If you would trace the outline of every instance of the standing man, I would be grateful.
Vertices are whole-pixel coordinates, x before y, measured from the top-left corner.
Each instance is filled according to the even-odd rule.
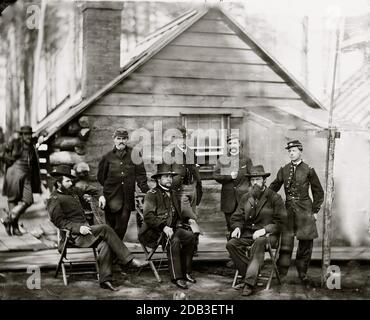
[[[136,181],[141,191],[145,193],[149,190],[147,182],[146,171],[143,163],[138,164],[134,163],[131,154],[133,149],[127,146],[128,138],[128,132],[124,129],[120,128],[114,131],[113,138],[115,146],[113,150],[104,155],[99,164],[97,178],[99,182],[103,187],[103,193],[106,200],[105,210],[107,223],[115,230],[120,239],[124,238],[127,228],[131,212],[135,209],[135,203],[134,199],[135,193],[135,183]]]
[[[287,143],[287,148],[291,162],[279,169],[276,179],[272,182],[269,188],[277,193],[283,184],[286,197],[286,206],[288,217],[287,224],[284,230],[282,240],[282,245],[278,262],[279,271],[282,276],[286,276],[291,262],[291,257],[294,245],[294,235],[299,241],[296,257],[296,266],[299,278],[305,286],[309,285],[307,273],[312,254],[313,244],[313,239],[317,238],[318,234],[316,226],[317,215],[324,200],[324,192],[318,177],[314,169],[307,164],[303,162],[302,157],[303,146],[299,140],[294,140]],[[309,192],[310,187],[313,198],[313,202],[310,197]]]
[[[31,126],[22,126],[18,132],[20,137],[12,139],[6,147],[3,161],[6,163],[6,169],[3,187],[3,195],[7,197],[9,210],[8,215],[2,222],[9,236],[14,235],[18,236],[22,235],[18,222],[20,217],[34,201],[33,197],[33,193],[41,193],[41,183],[38,156],[32,140],[32,135],[33,131]]]
[[[70,231],[72,235],[72,240],[77,247],[86,248],[90,247],[95,244],[102,242],[99,252],[99,279],[101,288],[113,291],[119,290],[112,285],[112,272],[113,254],[117,257],[120,265],[131,265],[135,267],[140,268],[147,265],[148,263],[134,258],[126,246],[118,237],[112,228],[105,224],[93,225],[90,226],[85,216],[81,202],[88,196],[84,193],[89,191],[89,195],[97,197],[100,193],[95,189],[83,190],[73,186],[72,180],[76,178],[72,175],[69,167],[65,165],[60,165],[50,174],[56,179],[55,184],[56,189],[51,194],[47,202],[47,207],[51,220],[56,227],[60,229],[66,229]]]
[[[192,266],[192,262],[196,240],[196,236],[191,230],[187,230],[182,227],[182,223],[195,223],[195,216],[191,208],[186,207],[181,210],[178,198],[174,193],[171,187],[173,182],[173,177],[179,174],[174,172],[171,165],[165,164],[158,164],[157,171],[152,177],[157,183],[156,187],[150,190],[145,196],[143,212],[144,216],[144,224],[139,233],[139,239],[145,246],[152,247],[157,243],[162,233],[164,234],[162,241],[162,246],[166,249],[171,280],[175,285],[183,289],[188,289],[186,282],[194,283],[197,281],[191,276]]]
[[[266,187],[266,179],[271,173],[265,173],[262,165],[252,166],[250,173],[246,174],[250,178],[252,187],[251,191],[243,195],[236,210],[231,217],[231,226],[232,230],[231,237],[226,246],[229,253],[240,274],[245,280],[242,296],[248,296],[252,294],[257,281],[259,272],[263,265],[264,261],[266,241],[267,241],[266,234],[269,234],[270,240],[273,246],[277,240],[277,235],[285,222],[286,214],[284,203],[280,195]],[[245,253],[250,246],[248,255]]]
[[[227,139],[227,155],[229,162],[228,164],[223,164],[220,158],[214,169],[213,179],[222,184],[221,195],[221,211],[224,213],[228,232],[227,238],[229,241],[231,230],[230,219],[232,214],[234,213],[242,196],[250,191],[250,183],[249,178],[245,175],[249,174],[252,166],[252,162],[250,158],[241,154],[240,149],[240,141],[238,136],[233,135],[229,135]]]
[[[179,199],[181,207],[181,210],[185,210],[192,209],[195,217],[197,217],[197,211],[196,207],[200,204],[203,192],[201,179],[199,171],[199,167],[196,163],[195,153],[186,143],[186,139],[189,137],[189,133],[183,125],[178,128],[180,135],[177,139],[177,144],[171,151],[170,155],[164,155],[165,162],[168,163],[165,157],[171,157],[174,161],[172,168],[178,174],[173,177],[172,189],[176,192],[176,194]],[[195,251],[195,255],[197,252],[197,248],[199,240],[197,236]]]

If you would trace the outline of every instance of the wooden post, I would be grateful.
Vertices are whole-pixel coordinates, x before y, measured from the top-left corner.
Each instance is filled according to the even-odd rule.
[[[327,271],[331,261],[331,237],[332,233],[331,226],[332,206],[334,198],[334,184],[333,173],[335,153],[335,140],[337,136],[337,131],[333,124],[333,119],[334,101],[337,73],[337,68],[340,45],[340,39],[342,35],[341,30],[340,23],[337,28],[336,37],[336,47],[334,63],[333,77],[333,81],[330,104],[329,117],[327,150],[326,167],[326,172],[325,176],[326,182],[326,189],[323,214],[323,231],[322,254],[322,266],[321,285],[325,286],[328,275]]]

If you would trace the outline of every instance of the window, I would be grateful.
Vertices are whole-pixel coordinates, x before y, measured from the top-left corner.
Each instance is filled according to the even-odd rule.
[[[190,146],[188,147],[194,148],[198,164],[201,166],[200,171],[203,172],[211,172],[216,161],[223,151],[226,146],[226,134],[229,129],[229,119],[230,115],[220,114],[213,115],[209,114],[188,114],[186,115],[182,115],[183,119],[182,118],[183,123],[188,130],[193,133]]]

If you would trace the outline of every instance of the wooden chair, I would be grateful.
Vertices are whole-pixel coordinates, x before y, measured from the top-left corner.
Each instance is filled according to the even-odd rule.
[[[163,233],[162,233],[155,246],[151,248],[147,248],[144,244],[139,241],[145,255],[146,259],[149,263],[150,268],[151,268],[156,279],[160,284],[162,281],[158,271],[160,268],[163,258],[157,259],[159,258],[153,258],[153,256],[156,252],[162,241],[163,237]],[[137,230],[139,235],[139,231],[143,225],[144,221],[143,210],[143,204],[145,193],[137,193],[135,197],[136,216]],[[159,262],[158,270],[153,262]],[[139,272],[140,273],[142,269],[140,269]]]
[[[80,248],[74,245],[71,239],[71,234],[69,230],[65,229],[58,229],[58,251],[60,252],[60,256],[55,274],[56,279],[61,269],[62,271],[63,281],[65,286],[69,285],[68,284],[68,275],[88,274],[92,274],[96,275],[98,281],[99,279],[99,271],[98,258],[96,250],[97,244],[87,249],[92,249],[94,260],[88,260],[78,259],[68,260],[67,255],[68,249],[73,248],[78,248],[82,250],[86,251],[86,248]],[[85,265],[88,264],[94,264],[94,271],[72,271],[73,265]],[[71,271],[67,272],[66,265]]]
[[[273,277],[274,272],[278,281],[279,285],[281,285],[281,280],[279,272],[276,263],[280,253],[281,245],[281,234],[279,235],[277,243],[276,248],[273,248],[270,238],[270,234],[266,235],[267,242],[266,240],[266,245],[265,252],[266,250],[269,254],[271,261],[272,267],[270,271],[269,276],[267,279],[266,290],[270,290],[271,284]],[[237,288],[237,284],[236,283],[239,276],[239,272],[240,271],[236,270],[233,281],[232,286],[233,288]],[[259,279],[264,279],[261,277],[259,277]]]

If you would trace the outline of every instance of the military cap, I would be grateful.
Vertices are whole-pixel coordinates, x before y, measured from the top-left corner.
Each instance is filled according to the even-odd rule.
[[[289,150],[289,149],[293,147],[297,147],[301,150],[303,150],[303,146],[301,142],[298,140],[293,140],[288,142],[287,141],[287,145],[285,149]]]
[[[122,128],[119,128],[115,130],[113,134],[113,138],[120,137],[124,138],[128,138],[128,131],[126,129]]]

